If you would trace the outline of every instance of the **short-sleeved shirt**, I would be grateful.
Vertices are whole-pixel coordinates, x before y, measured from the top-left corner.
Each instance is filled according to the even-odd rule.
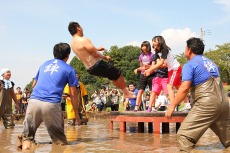
[[[116,94],[112,93],[111,96],[111,100],[113,103],[114,104],[119,104],[119,98],[118,94]]]
[[[180,64],[175,57],[171,52],[172,51],[166,50],[168,49],[164,49],[160,52],[155,54],[156,57],[158,54],[159,58],[165,59],[166,62],[168,67],[168,71],[172,70],[176,70],[180,65]]]
[[[195,86],[204,82],[211,77],[211,74],[213,77],[217,77],[220,76],[219,69],[217,65],[209,59],[208,58],[201,55],[197,55],[195,56],[183,66],[182,75],[182,81],[190,81],[192,82],[192,86]]]
[[[93,103],[96,103],[98,105],[102,103],[103,102],[101,97],[100,94],[95,94],[93,97]]]
[[[148,54],[146,54],[142,53],[139,57],[139,61],[144,65],[142,66],[147,65],[151,65],[152,61],[152,57],[155,55],[151,52]],[[140,72],[142,73],[143,74],[144,74],[145,70]]]
[[[129,101],[131,106],[135,106],[136,104],[136,98],[129,98]],[[135,96],[139,95],[138,94],[138,90],[136,88],[134,91]]]
[[[168,68],[167,67],[165,68],[158,68],[155,72],[155,76],[157,77],[164,78],[168,78]],[[153,60],[156,64],[157,63],[157,59],[160,59],[160,56],[157,54],[155,54],[152,58],[152,62]]]
[[[79,86],[78,81],[76,77],[76,73],[73,67],[67,64],[63,61],[58,59],[53,59],[48,61],[47,61],[41,65],[39,69],[35,78],[36,82],[37,81],[30,98],[33,99],[41,100],[42,101],[56,103],[60,103],[64,87],[68,83],[70,87],[75,86]]]
[[[156,102],[155,106],[156,106],[160,104],[160,106],[166,106],[168,102],[168,100],[166,96],[164,95],[159,95],[157,99],[156,98]]]

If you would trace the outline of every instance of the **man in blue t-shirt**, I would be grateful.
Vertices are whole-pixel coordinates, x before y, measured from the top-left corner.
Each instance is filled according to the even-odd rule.
[[[78,85],[78,81],[75,74],[75,70],[71,66],[66,63],[69,58],[70,52],[71,51],[70,46],[66,43],[60,43],[55,45],[53,51],[54,59],[47,61],[41,65],[38,71],[33,83],[33,91],[30,98],[27,109],[25,118],[23,131],[22,136],[22,150],[30,149],[32,141],[34,143],[35,133],[40,124],[41,124],[43,121],[54,144],[58,144],[67,145],[67,140],[64,131],[64,123],[62,115],[61,104],[61,99],[64,87],[68,83],[70,87],[71,92],[70,93],[71,101],[75,112],[77,124],[80,125],[80,120],[78,110],[78,93],[76,87]]]
[[[129,98],[130,108],[130,110],[134,110],[136,105],[136,100],[138,93],[138,89],[136,89],[134,84],[132,83],[130,83],[128,87],[130,92],[133,92],[134,94],[133,98]]]
[[[200,138],[208,128],[211,128],[215,134],[219,137],[220,141],[224,147],[228,148],[230,145],[230,121],[229,104],[225,93],[224,92],[223,87],[220,81],[220,74],[217,65],[208,58],[203,56],[204,49],[204,45],[201,39],[197,38],[191,38],[187,41],[187,45],[185,51],[185,55],[189,61],[184,65],[182,72],[182,83],[177,93],[175,99],[171,103],[169,108],[165,114],[166,117],[170,117],[178,104],[187,96],[189,90],[190,88],[193,103],[193,107],[183,122],[177,134],[177,138],[179,142],[180,149],[181,151],[190,152],[193,148]]]

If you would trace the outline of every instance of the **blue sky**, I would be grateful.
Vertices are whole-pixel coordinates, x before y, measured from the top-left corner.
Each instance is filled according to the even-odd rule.
[[[215,45],[220,45],[230,42],[230,0],[161,0],[75,0],[62,1],[58,0],[21,0],[5,1],[1,0],[0,11],[0,69],[7,67],[11,69],[12,75],[11,80],[18,86],[24,88],[26,84],[30,82],[35,75],[40,65],[46,60],[53,58],[52,51],[53,47],[56,43],[63,42],[71,42],[71,37],[67,29],[69,21],[76,21],[80,23],[84,30],[85,37],[89,37],[96,47],[103,46],[108,50],[114,45],[121,47],[127,45],[135,45],[139,46],[145,40],[151,40],[154,35],[162,35],[175,54],[183,53],[185,46],[185,41],[190,37],[200,37],[201,27],[205,33],[204,38],[206,46],[205,50],[215,49]],[[74,55],[72,52],[70,61]]]

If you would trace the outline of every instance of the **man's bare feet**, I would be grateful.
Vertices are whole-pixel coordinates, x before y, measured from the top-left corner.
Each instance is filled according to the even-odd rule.
[[[80,113],[76,113],[75,115],[76,117],[76,121],[77,125],[81,125],[81,120],[79,114]]]
[[[124,98],[136,98],[136,97],[134,93],[135,92],[124,92]]]
[[[22,150],[29,150],[31,147],[31,142],[26,140],[27,141],[23,141],[22,144]]]
[[[22,150],[22,135],[20,135],[22,134],[18,135],[18,139],[17,148],[18,150]]]

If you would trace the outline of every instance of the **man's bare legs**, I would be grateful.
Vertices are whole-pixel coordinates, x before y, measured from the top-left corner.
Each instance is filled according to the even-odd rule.
[[[30,141],[26,140],[24,141],[22,141],[22,150],[30,150],[31,148],[32,143]]]
[[[126,88],[126,84],[123,76],[122,73],[119,78],[116,80],[112,80],[112,81],[114,85],[122,90],[124,94],[124,98],[133,98],[134,97],[134,93],[133,93],[127,90],[129,89]]]

